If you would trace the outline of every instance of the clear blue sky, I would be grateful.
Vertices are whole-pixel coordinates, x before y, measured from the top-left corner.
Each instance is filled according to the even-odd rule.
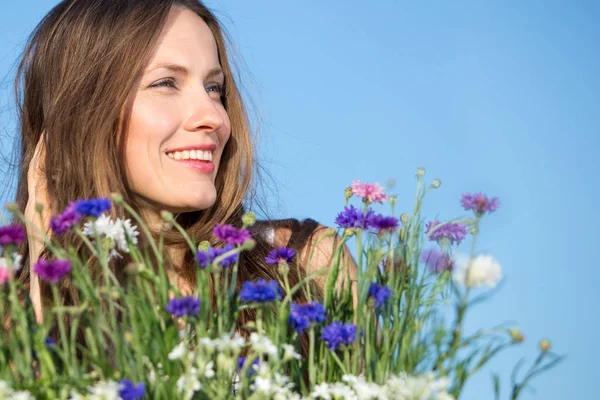
[[[444,185],[430,196],[425,210],[428,217],[451,218],[461,213],[458,200],[463,191],[482,191],[501,198],[501,209],[485,221],[478,249],[492,253],[503,264],[505,283],[497,295],[471,313],[468,329],[516,320],[526,335],[526,343],[496,360],[468,384],[464,399],[491,399],[490,371],[500,371],[506,385],[512,366],[522,354],[531,362],[539,339],[549,336],[557,352],[568,354],[564,364],[540,377],[522,398],[552,400],[596,398],[599,323],[597,286],[600,274],[594,252],[600,218],[596,208],[599,192],[596,158],[600,152],[600,3],[589,1],[426,2],[379,0],[375,2],[305,0],[301,2],[212,0],[207,3],[216,10],[228,28],[242,57],[245,82],[260,118],[261,160],[276,182],[276,193],[268,196],[274,216],[310,217],[331,225],[343,202],[342,189],[355,179],[385,181],[394,177],[400,206],[404,211],[412,204],[415,167],[425,166],[429,179],[440,177]],[[57,1],[6,2],[0,15],[0,77],[6,76],[28,32]],[[11,111],[7,106],[10,81],[3,80],[0,89],[0,127],[11,130]]]

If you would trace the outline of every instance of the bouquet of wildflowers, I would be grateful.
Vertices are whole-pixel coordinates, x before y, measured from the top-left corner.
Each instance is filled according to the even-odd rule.
[[[82,255],[45,236],[45,244],[53,256],[35,263],[32,270],[51,286],[54,302],[45,312],[43,324],[36,321],[28,293],[13,275],[20,268],[21,256],[14,249],[25,239],[22,225],[0,226],[0,317],[0,399],[166,399],[375,399],[438,400],[459,399],[466,381],[498,353],[525,340],[519,329],[501,326],[465,335],[462,328],[470,307],[487,296],[484,287],[494,287],[503,276],[499,263],[490,255],[477,253],[476,242],[484,220],[499,208],[498,199],[481,194],[464,194],[460,202],[470,216],[446,221],[424,220],[420,211],[426,193],[441,186],[439,179],[426,186],[423,168],[417,170],[417,189],[413,211],[396,215],[396,197],[385,193],[381,185],[356,182],[346,189],[346,204],[324,237],[337,237],[330,265],[311,272],[292,287],[287,277],[296,255],[292,248],[274,247],[265,260],[279,271],[280,279],[242,282],[239,291],[237,279],[239,255],[256,244],[247,228],[254,223],[253,213],[245,215],[243,228],[218,223],[213,232],[222,245],[214,247],[205,242],[195,243],[167,211],[162,213],[165,225],[182,233],[196,257],[197,286],[192,294],[184,295],[169,281],[162,253],[162,238],[156,243],[138,215],[116,194],[108,198],[73,201],[63,213],[52,218],[50,227],[57,236],[71,231],[85,243],[87,254]],[[516,399],[534,377],[562,359],[550,350],[550,342],[544,340],[539,343],[539,355],[526,371],[513,370],[509,399]],[[109,261],[125,253],[132,258],[125,283],[119,281],[109,267]],[[62,306],[57,285],[68,279],[80,300],[79,306]],[[245,336],[235,329],[240,311],[253,309],[257,318],[244,326]],[[112,207],[124,207],[134,220],[111,219],[108,214]],[[322,297],[311,292],[310,280],[325,274]],[[92,276],[85,266],[91,257],[102,267],[101,279]],[[470,251],[461,254],[456,250],[467,235],[472,235]],[[356,266],[349,264],[343,252],[353,243]],[[29,223],[13,204],[6,207],[25,224]],[[495,376],[492,390],[500,400],[500,378]],[[391,207],[384,215],[374,211],[375,204]],[[293,301],[300,290],[306,294],[307,303]],[[49,335],[57,328],[58,341]],[[301,337],[306,338],[307,348],[302,349]],[[140,233],[148,244],[141,247]]]

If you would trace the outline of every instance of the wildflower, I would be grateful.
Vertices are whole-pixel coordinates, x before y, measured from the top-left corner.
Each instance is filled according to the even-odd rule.
[[[502,274],[502,270],[500,265],[491,255],[477,255],[470,263],[467,257],[459,257],[457,260],[457,268],[454,275],[454,279],[461,284],[467,287],[472,288],[480,287],[484,285],[495,287],[497,283],[501,278]]]
[[[200,300],[196,299],[192,296],[186,296],[179,298],[172,298],[169,302],[166,307],[166,311],[172,314],[177,317],[189,316],[194,317],[199,315]]]
[[[8,268],[2,267],[0,267],[0,284],[4,284],[8,282],[10,278],[10,274],[9,273]]]
[[[21,267],[22,256],[14,252],[10,255],[13,260],[12,264],[12,268],[9,268],[9,264],[7,258],[3,257],[0,257],[0,284],[4,284],[9,280],[12,275],[11,271],[18,271]]]
[[[391,289],[387,286],[378,284],[374,282],[370,285],[368,293],[368,297],[375,299],[375,307],[377,308],[386,302],[392,293]]]
[[[64,276],[71,271],[71,265],[69,260],[57,260],[49,261],[51,260],[40,259],[34,266],[33,271],[39,275],[40,279],[54,283],[56,283]]]
[[[135,385],[131,380],[125,379],[120,382],[120,389],[118,393],[121,399],[126,400],[135,400],[144,397],[145,391],[144,383],[141,382]]]
[[[106,214],[101,214],[96,220],[86,222],[82,230],[83,234],[91,238],[96,238],[97,235],[100,238],[107,238],[114,242],[118,250],[119,250],[125,253],[129,253],[127,238],[135,245],[138,243],[137,237],[139,233],[136,226],[132,225],[129,219],[118,219],[114,221]],[[121,257],[119,253],[114,249],[111,249],[109,256],[109,260],[115,257]]]
[[[358,210],[352,205],[344,207],[344,211],[338,214],[336,218],[335,222],[339,227],[346,228],[361,228],[366,229],[368,226],[368,221],[374,214],[374,210],[368,209],[366,214]]]
[[[277,357],[278,353],[278,349],[271,341],[267,336],[260,335],[256,332],[252,332],[249,339],[249,343],[256,353],[267,354],[273,357]]]
[[[447,222],[440,225],[439,220],[434,220],[426,224],[426,232],[425,232],[428,236],[430,241],[436,241],[439,243],[444,239],[450,242],[451,245],[458,244],[466,237],[467,232],[466,225],[459,223],[453,223]],[[436,229],[432,231],[433,227]]]
[[[447,392],[450,386],[450,381],[447,377],[438,378],[431,372],[427,374],[414,376],[403,374],[399,376],[392,376],[386,383],[386,392],[387,398],[394,399],[417,399],[440,400],[454,400],[454,397]]]
[[[383,189],[379,183],[361,183],[359,179],[350,186],[353,194],[363,199],[363,201],[370,203],[376,202],[381,203],[386,199],[386,195]]]
[[[465,210],[473,210],[477,214],[482,216],[485,212],[490,213],[495,212],[499,205],[499,201],[497,197],[491,198],[491,199],[482,193],[471,194],[469,193],[464,193],[460,201],[462,205]]]
[[[281,299],[282,295],[281,289],[275,280],[267,281],[263,279],[260,279],[255,282],[247,281],[243,283],[240,292],[240,298],[242,302],[256,302],[261,303],[274,301],[277,299]]]
[[[283,361],[295,360],[299,360],[301,359],[301,355],[297,353],[295,348],[293,345],[289,344],[283,344],[284,353],[283,356]]]
[[[303,333],[305,329],[309,328],[313,324],[326,321],[326,311],[322,303],[313,301],[309,303],[303,304],[291,303],[291,310],[289,316],[289,324],[299,333]]]
[[[256,370],[259,364],[259,359],[255,358],[251,365],[247,368],[246,376],[250,377],[256,373]],[[242,371],[246,362],[247,357],[243,356],[240,356],[237,361],[237,366],[236,370],[238,373]]]
[[[522,343],[524,340],[524,336],[522,332],[518,329],[514,328],[512,329],[511,329],[509,333],[510,333],[511,337],[514,342]]]
[[[81,220],[81,215],[76,210],[76,204],[73,202],[69,202],[69,204],[62,213],[57,216],[51,218],[50,225],[51,229],[57,234],[64,234],[74,226]]]
[[[243,228],[238,229],[231,225],[227,224],[223,224],[217,223],[213,230],[213,235],[218,239],[226,243],[236,246],[242,245],[245,241],[252,238],[252,237],[248,230]]]
[[[201,384],[198,378],[198,372],[195,367],[191,367],[187,373],[182,375],[177,381],[176,383],[178,391],[183,394],[183,398],[187,399],[191,399],[193,397],[193,393],[201,389]]]
[[[88,216],[99,217],[103,213],[110,210],[111,206],[111,201],[107,198],[99,198],[95,199],[87,199],[79,200],[75,202],[75,211],[80,214],[84,216]]]
[[[187,348],[185,343],[184,342],[180,342],[177,346],[174,347],[168,355],[168,359],[171,360],[175,360],[180,359],[185,355]]]
[[[546,339],[542,340],[541,340],[539,344],[539,347],[542,352],[546,352],[550,349],[551,345],[550,341]]]
[[[120,387],[119,383],[112,381],[102,381],[95,384],[94,386],[90,388],[90,395],[83,398],[101,400],[115,399],[119,398],[119,391]]]
[[[334,352],[340,345],[349,345],[354,343],[356,334],[356,327],[354,324],[350,323],[343,324],[339,322],[334,322],[329,325],[324,327],[322,331],[321,339],[325,341],[328,347]]]
[[[389,216],[387,217],[380,214],[376,214],[371,216],[367,219],[366,224],[368,228],[376,233],[380,234],[393,231],[397,229],[399,224],[397,219],[393,217]]]
[[[267,264],[278,264],[282,262],[290,263],[295,256],[295,252],[292,248],[280,247],[279,248],[271,250],[265,260]]]
[[[210,245],[206,251],[198,251],[196,257],[201,269],[205,269],[209,265],[213,263],[216,258],[234,249],[234,248],[231,244],[227,244],[222,248],[214,248]],[[237,262],[239,253],[235,252],[234,253],[222,259],[219,264],[224,267],[227,267]]]
[[[25,234],[23,227],[16,225],[9,225],[0,227],[0,246],[17,245],[21,244],[24,240]]]
[[[439,250],[434,248],[424,250],[421,254],[421,259],[428,267],[432,272],[436,273],[440,273],[447,270],[452,271],[454,267],[454,264],[452,260]]]

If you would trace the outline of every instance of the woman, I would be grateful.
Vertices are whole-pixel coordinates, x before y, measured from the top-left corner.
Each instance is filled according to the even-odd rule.
[[[227,54],[223,32],[216,19],[206,7],[194,0],[65,0],[52,9],[35,29],[19,67],[16,84],[20,109],[22,151],[16,202],[28,219],[36,221],[35,203],[44,204],[44,215],[39,225],[47,229],[50,216],[61,212],[70,201],[85,198],[106,197],[117,191],[139,213],[156,236],[161,225],[160,210],[167,210],[178,215],[177,220],[196,240],[211,240],[211,231],[216,222],[242,226],[243,203],[253,183],[255,161],[247,114]],[[264,257],[271,247],[288,245],[297,249],[300,272],[328,265],[337,237],[324,235],[325,230],[313,221],[285,221],[259,222],[253,228],[257,246],[240,258],[239,281],[276,278],[277,270],[265,264]],[[31,264],[50,253],[36,242],[35,230],[28,228],[28,238],[19,251],[25,257],[18,278],[28,285],[38,321],[43,318],[43,302],[51,297],[50,289],[31,270]],[[175,267],[171,277],[183,293],[190,292],[196,283],[194,256],[180,235],[172,230],[165,235],[166,250]],[[77,304],[76,293],[66,280],[60,290],[64,303]],[[128,261],[127,257],[113,260],[111,267],[119,276]],[[253,315],[247,310],[240,318],[239,323],[252,319]],[[289,278],[292,284],[298,281],[297,271],[290,271]],[[75,237],[67,235],[57,239],[76,244]],[[307,256],[314,245],[316,249],[308,267]],[[114,217],[124,217],[118,209],[112,211]],[[300,293],[297,302],[305,300]]]

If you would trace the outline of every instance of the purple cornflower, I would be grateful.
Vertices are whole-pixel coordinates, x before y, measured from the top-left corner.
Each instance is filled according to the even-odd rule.
[[[274,301],[277,299],[281,299],[282,295],[281,289],[276,280],[267,281],[263,279],[260,279],[255,282],[247,281],[243,283],[240,292],[240,298],[242,302],[256,302],[261,303]]]
[[[179,298],[172,298],[168,303],[166,307],[166,311],[172,314],[177,317],[188,316],[195,317],[199,315],[200,301],[192,296],[186,296]]]
[[[378,284],[374,282],[369,286],[368,297],[375,299],[375,307],[377,308],[387,301],[389,297],[390,297],[392,293],[391,289],[387,286]]]
[[[69,205],[65,209],[63,213],[51,218],[50,225],[51,229],[57,234],[63,234],[69,230],[81,220],[81,215],[76,210],[76,204],[73,202],[69,202]]]
[[[22,226],[16,225],[9,225],[0,227],[0,246],[15,245],[20,245],[24,240],[25,232]]]
[[[366,222],[368,228],[378,234],[383,233],[390,232],[396,230],[399,224],[398,219],[390,216],[387,217],[380,214],[376,214],[369,217]]]
[[[339,322],[333,322],[333,323],[323,328],[321,336],[321,339],[325,341],[328,347],[334,352],[340,345],[349,345],[354,343],[356,335],[356,327],[354,324],[350,323],[343,324]]]
[[[300,334],[304,332],[304,330],[310,327],[312,322],[313,324],[326,321],[326,311],[322,303],[313,301],[309,303],[303,304],[291,303],[291,310],[289,316],[289,324]]]
[[[335,222],[339,227],[346,228],[367,228],[369,219],[374,215],[374,211],[369,208],[366,215],[361,211],[357,210],[353,205],[344,207],[344,211],[339,213],[336,218]]]
[[[295,252],[292,248],[280,247],[279,248],[271,250],[265,260],[267,264],[278,264],[282,262],[290,263],[295,256]]]
[[[243,228],[238,229],[231,225],[227,224],[223,224],[217,223],[213,229],[213,235],[218,239],[226,243],[236,246],[242,245],[244,242],[252,237],[248,230]]]
[[[141,382],[136,385],[131,380],[127,379],[120,380],[120,387],[118,393],[122,400],[135,400],[144,397],[145,393],[145,387],[143,382]]]
[[[111,203],[110,199],[106,198],[99,198],[95,199],[87,199],[79,200],[75,202],[75,211],[83,216],[89,216],[100,217],[103,212],[109,211],[111,207]]]
[[[452,271],[453,267],[453,262],[448,256],[444,254],[439,250],[434,248],[424,250],[421,254],[421,259],[428,267],[432,272],[436,273],[440,273],[446,270]]]
[[[460,201],[462,205],[465,210],[473,210],[476,214],[481,215],[485,213],[491,213],[497,210],[499,206],[499,199],[496,197],[489,199],[485,194],[481,193],[472,194],[468,193],[464,193]]]
[[[465,224],[459,223],[452,223],[448,222],[436,228],[429,236],[429,241],[435,241],[439,242],[444,239],[449,239],[451,246],[455,243],[459,244],[465,238],[467,234],[467,229]],[[426,226],[426,234],[429,234],[431,230],[435,227],[441,223],[437,219],[427,223]]]
[[[214,262],[215,259],[223,254],[228,252],[234,248],[231,244],[227,244],[222,248],[214,248],[211,246],[205,251],[197,251],[197,260],[201,268],[204,269],[210,264]],[[220,261],[219,265],[226,267],[230,266],[236,263],[238,259],[238,253],[233,253]]]
[[[34,265],[33,271],[39,275],[40,279],[54,283],[56,283],[64,276],[71,271],[71,266],[69,260],[55,260],[51,261],[43,259],[39,259]]]

